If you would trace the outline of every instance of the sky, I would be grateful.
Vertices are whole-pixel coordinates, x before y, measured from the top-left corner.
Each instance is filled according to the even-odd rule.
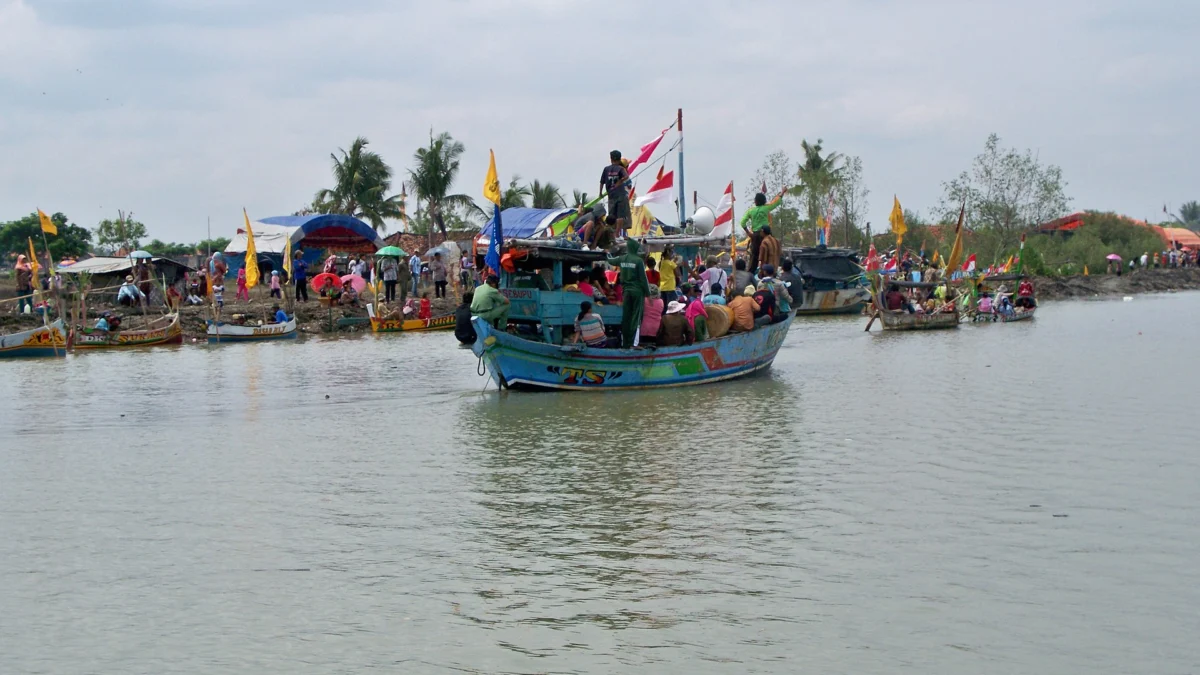
[[[600,170],[614,147],[632,155],[685,109],[686,189],[714,203],[732,179],[741,198],[766,154],[781,149],[798,159],[801,140],[823,139],[825,148],[862,158],[873,228],[885,223],[894,193],[906,207],[929,215],[941,200],[942,184],[968,168],[990,132],[1064,170],[1073,209],[1112,210],[1139,218],[1162,219],[1162,208],[1200,197],[1200,126],[1195,122],[1200,105],[1200,2],[1185,0],[830,1],[611,0],[601,4],[554,0],[321,1],[315,0],[0,0],[0,221],[16,219],[39,207],[90,228],[124,208],[163,241],[197,241],[207,235],[231,236],[245,207],[253,219],[291,213],[310,203],[316,190],[330,186],[330,154],[361,135],[403,176],[431,131],[448,131],[467,146],[456,190],[481,199],[489,147],[495,151],[502,183],[514,174],[596,194]]]

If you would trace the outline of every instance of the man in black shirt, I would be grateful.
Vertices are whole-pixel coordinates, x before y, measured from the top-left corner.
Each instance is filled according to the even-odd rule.
[[[462,303],[455,309],[455,335],[461,344],[473,344],[476,340],[477,336],[472,324],[471,304],[473,300],[474,292],[468,291],[462,296]]]
[[[773,289],[760,287],[753,295],[753,298],[760,307],[759,311],[755,313],[755,325],[760,326],[769,324],[773,322],[777,311],[777,307],[775,295]]]
[[[612,150],[610,154],[611,163],[602,170],[600,185],[602,192],[606,192],[608,196],[608,214],[618,219],[623,219],[626,226],[631,222],[631,214],[628,190],[626,184],[629,179],[629,175],[622,162],[622,157],[619,150]]]

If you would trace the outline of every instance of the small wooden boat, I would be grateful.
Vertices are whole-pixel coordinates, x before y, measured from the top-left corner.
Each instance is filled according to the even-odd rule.
[[[46,326],[41,326],[21,332],[0,336],[0,358],[59,357],[65,356],[67,343],[65,327],[62,320],[57,320]]]
[[[427,319],[383,319],[376,317],[373,305],[368,304],[367,308],[372,331],[376,333],[427,331],[453,329],[455,325],[455,316],[451,314],[434,317]]]
[[[259,325],[241,325],[209,320],[207,324],[207,335],[209,344],[232,342],[263,341],[268,340],[291,339],[298,337],[297,324],[294,317],[285,323],[270,323]]]
[[[878,290],[872,294],[875,312],[867,325],[868,331],[877,317],[880,321],[884,330],[902,331],[907,330],[931,330],[957,328],[960,320],[958,305],[954,304],[955,310],[951,312],[939,312],[928,314],[919,314],[902,311],[895,311],[887,309],[884,303],[882,290]],[[934,288],[937,284],[910,282],[893,282],[887,284],[910,288]]]
[[[173,344],[182,344],[183,334],[178,313],[173,313],[157,319],[144,329],[132,330],[120,330],[115,332],[99,331],[92,328],[77,328],[73,336],[73,349],[98,349],[138,347]]]
[[[1007,316],[1003,314],[997,314],[998,320],[1003,323],[1022,321],[1030,320],[1034,318],[1037,307],[1031,308],[1017,308],[1014,314],[1010,316]]]
[[[525,339],[496,329],[477,316],[473,321],[477,337],[472,349],[483,361],[493,381],[502,388],[520,389],[583,390],[609,391],[674,387],[709,383],[746,376],[770,367],[791,325],[790,320],[685,346],[662,347],[655,349],[618,349],[594,348],[573,344],[562,345]]]

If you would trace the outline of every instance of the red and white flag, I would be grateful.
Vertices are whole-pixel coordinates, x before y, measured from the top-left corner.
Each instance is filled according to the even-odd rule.
[[[962,271],[969,273],[975,271],[976,267],[976,254],[971,254],[964,263],[962,267]]]
[[[662,141],[666,132],[670,129],[664,129],[657,138],[642,146],[639,156],[629,166],[627,170],[630,175],[634,173],[637,167],[647,162],[652,156],[654,152]]]
[[[733,208],[734,197],[733,192],[733,184],[731,180],[718,204],[716,209],[717,215],[714,224],[715,226],[711,236],[718,237],[722,237],[729,236],[732,232]]]
[[[658,203],[671,204],[673,195],[673,181],[674,175],[673,171],[667,173],[660,179],[656,181],[648,191],[634,201],[634,206],[642,206],[648,203]]]
[[[894,273],[898,270],[898,256],[893,256],[886,264],[881,271],[885,274],[889,274]]]
[[[873,242],[870,246],[867,257],[865,270],[868,272],[878,271],[880,268],[880,259]]]

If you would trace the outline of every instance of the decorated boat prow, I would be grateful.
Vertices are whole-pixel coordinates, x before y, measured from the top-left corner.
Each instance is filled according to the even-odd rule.
[[[265,323],[261,325],[241,325],[209,320],[207,324],[207,335],[209,344],[289,339],[295,339],[298,334],[296,321],[294,317],[283,323]]]
[[[44,325],[28,330],[6,335],[0,335],[0,358],[62,357],[66,355],[67,344],[65,327],[62,320],[56,320],[48,325]]]
[[[791,322],[786,321],[689,345],[641,349],[590,348],[577,343],[561,345],[525,339],[495,328],[477,316],[474,320],[477,339],[472,349],[483,361],[492,380],[502,389],[563,390],[596,390],[605,391],[647,389],[696,385],[743,377],[770,367],[788,332]]]
[[[183,334],[178,313],[171,313],[152,322],[146,329],[111,331],[98,330],[91,328],[80,328],[75,330],[73,337],[73,349],[95,349],[128,348],[175,344],[182,344]]]

